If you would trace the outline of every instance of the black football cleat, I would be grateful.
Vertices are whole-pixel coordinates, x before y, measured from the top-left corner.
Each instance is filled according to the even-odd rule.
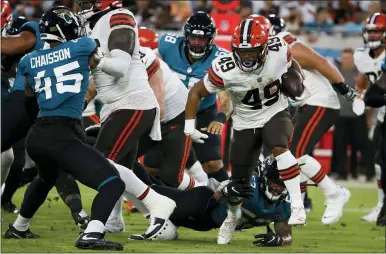
[[[17,208],[15,204],[14,204],[10,201],[11,202],[7,202],[2,204],[2,208],[5,212],[17,214],[19,213],[19,210]]]
[[[376,226],[381,227],[385,227],[386,225],[386,209],[385,204],[384,204],[377,218],[376,222]]]
[[[119,243],[114,242],[105,240],[104,238],[104,234],[102,233],[96,232],[92,232],[90,233],[81,233],[78,238],[75,244],[75,247],[82,249],[104,250],[121,251],[123,250],[123,245]]]
[[[90,220],[90,217],[88,216],[83,217],[78,213],[72,213],[72,216],[74,220],[76,225],[82,229],[86,229],[88,224]]]
[[[28,228],[26,231],[20,231],[16,230],[14,226],[11,224],[9,224],[9,226],[5,233],[3,234],[3,238],[6,239],[33,239],[40,238],[40,236],[36,234],[32,233]]]
[[[146,232],[142,234],[135,234],[129,235],[128,239],[133,240],[156,240],[158,236],[160,236],[166,229],[167,225],[167,221],[163,219],[155,217],[152,217],[150,220],[150,224]]]

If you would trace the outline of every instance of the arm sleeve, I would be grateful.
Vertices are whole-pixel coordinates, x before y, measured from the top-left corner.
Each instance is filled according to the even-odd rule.
[[[385,90],[384,90],[376,84],[372,84],[367,91],[364,98],[365,105],[368,106],[372,107],[377,108],[384,106],[386,103]]]
[[[205,76],[203,81],[204,81],[205,88],[211,93],[215,93],[220,92],[225,90],[224,86],[224,82],[222,78],[220,76],[218,71],[217,74],[215,70],[219,68],[216,64],[216,62],[214,62],[209,69],[208,73]]]

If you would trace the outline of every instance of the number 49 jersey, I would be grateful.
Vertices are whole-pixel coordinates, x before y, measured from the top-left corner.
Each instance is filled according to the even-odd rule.
[[[234,107],[234,112],[232,116],[234,129],[238,130],[258,128],[262,128],[274,115],[288,107],[288,102],[286,97],[280,92],[279,87],[282,75],[287,72],[292,63],[291,52],[289,46],[284,41],[277,37],[270,37],[266,59],[264,64],[260,69],[250,72],[243,72],[236,64],[232,53],[227,54],[229,55],[219,57],[214,60],[208,73],[204,79],[204,85],[209,92],[213,93],[225,90],[229,93]]]
[[[97,45],[93,39],[86,37],[81,38],[63,43],[53,48],[36,50],[23,57],[19,63],[18,70],[18,75],[22,75],[26,77],[28,83],[36,95],[39,106],[39,112],[38,117],[47,116],[63,116],[81,119],[84,105],[85,95],[87,91],[89,82],[89,60],[90,56],[95,50]]]

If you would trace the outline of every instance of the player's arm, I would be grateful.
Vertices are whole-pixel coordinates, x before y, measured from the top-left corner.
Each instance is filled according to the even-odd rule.
[[[158,68],[155,72],[150,75],[148,73],[149,79],[149,83],[158,102],[160,109],[160,119],[162,120],[164,116],[164,97],[163,78],[163,73],[161,68]],[[157,61],[159,66],[159,61],[160,60],[156,59],[156,63]]]
[[[38,114],[39,110],[39,106],[37,102],[36,96],[32,89],[28,83],[27,79],[25,79],[25,109],[31,119],[35,120]]]
[[[23,31],[19,34],[14,36],[1,37],[1,53],[3,54],[12,55],[25,53],[31,50],[34,46],[36,42],[36,38],[35,34],[29,31]]]
[[[281,239],[283,240],[282,245],[291,245],[292,241],[292,231],[290,226],[288,223],[288,221],[283,221],[285,222],[275,222],[274,225],[275,233],[280,236]]]
[[[361,93],[366,91],[369,86],[369,81],[364,73],[359,73],[359,74],[356,80],[356,89],[360,91]]]
[[[329,61],[311,48],[305,45],[301,42],[297,42],[299,43],[294,44],[291,49],[292,53],[292,57],[299,63],[302,68],[307,69],[314,69],[321,73],[325,78],[329,80],[335,90],[336,90],[347,99],[353,99],[357,95],[354,90],[345,84],[344,78],[338,69]]]
[[[108,48],[110,52],[110,57],[102,57],[97,67],[97,70],[101,70],[107,74],[115,77],[122,78],[126,74],[129,69],[130,64],[136,44],[136,38],[137,36],[134,30],[134,28],[136,25],[133,17],[126,13],[118,13],[111,16],[110,21],[110,28],[112,30],[108,38]]]
[[[222,91],[218,93],[218,95],[220,102],[220,108],[215,118],[209,125],[207,128],[201,128],[202,131],[206,131],[209,133],[219,135],[221,134],[224,127],[225,122],[229,119],[233,110],[232,103],[229,95],[227,91]]]
[[[86,96],[86,102],[87,104],[96,97],[97,94],[94,81],[92,77],[90,77],[89,82],[88,91],[87,89]]]
[[[162,60],[162,56],[161,55],[158,48],[157,48],[153,50],[158,58]]]
[[[385,90],[380,87],[380,86],[376,84],[372,84],[366,92],[364,98],[365,105],[368,106],[375,108],[378,108],[384,106],[386,103],[386,97]]]

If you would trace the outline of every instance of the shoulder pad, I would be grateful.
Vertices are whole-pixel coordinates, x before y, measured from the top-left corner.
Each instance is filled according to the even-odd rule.
[[[159,38],[158,48],[159,52],[163,59],[165,58],[170,48],[177,44],[177,42],[181,40],[183,38],[171,33],[167,33],[167,34],[162,35],[160,39]]]

